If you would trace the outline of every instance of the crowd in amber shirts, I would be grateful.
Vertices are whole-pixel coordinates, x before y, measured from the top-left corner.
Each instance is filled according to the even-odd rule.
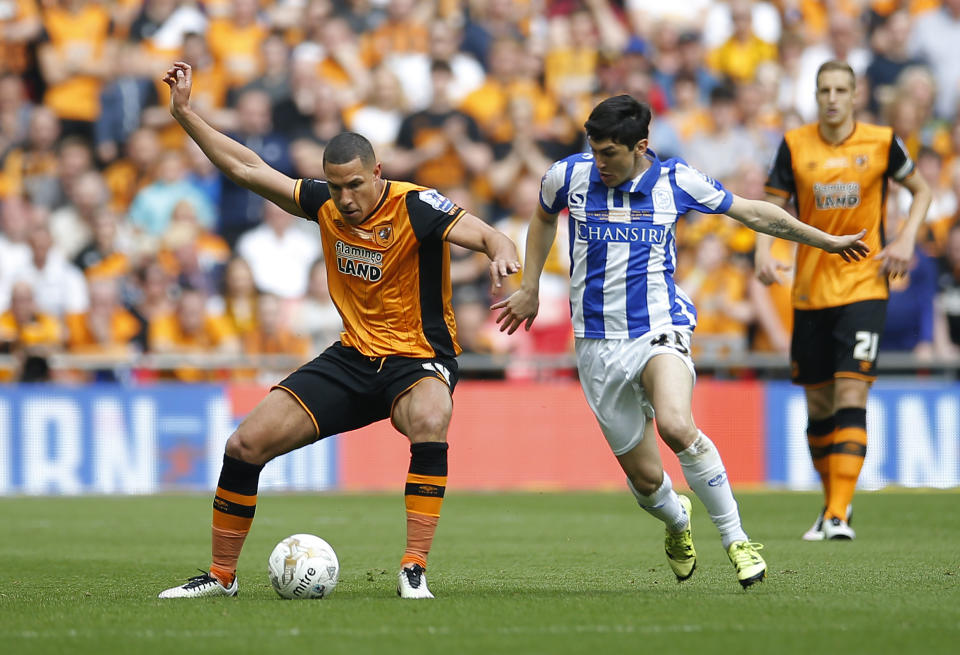
[[[813,70],[829,57],[847,60],[858,75],[858,120],[893,126],[936,193],[917,254],[918,266],[933,266],[938,273],[915,277],[932,289],[935,334],[920,333],[895,349],[956,354],[960,338],[960,253],[954,251],[960,189],[960,78],[950,67],[960,56],[960,0],[692,0],[678,4],[646,0],[115,0],[0,0],[0,351],[12,354],[2,376],[45,376],[41,354],[59,352],[129,358],[131,353],[276,353],[306,358],[337,338],[338,319],[325,294],[315,226],[272,219],[260,199],[223,178],[169,117],[161,75],[174,59],[194,67],[193,105],[207,120],[257,152],[272,166],[294,177],[320,177],[323,145],[342,129],[360,132],[373,142],[387,177],[430,185],[521,240],[540,176],[552,161],[584,149],[581,125],[597,100],[628,92],[654,108],[651,146],[661,158],[682,157],[745,197],[761,198],[767,169],[784,130],[813,121]],[[790,331],[789,288],[756,285],[751,272],[752,234],[725,218],[688,215],[680,225],[677,280],[699,307],[698,355],[722,358],[749,351],[785,353]],[[568,353],[573,339],[563,320],[565,286],[562,233],[553,261],[546,317],[527,340],[499,340],[492,326],[483,264],[454,251],[454,293],[462,344],[468,352]],[[894,185],[888,195],[888,229],[894,230],[908,204]],[[183,380],[208,379],[224,373],[184,368],[163,373]],[[58,281],[72,289],[61,302],[49,299]],[[783,246],[775,255],[791,263],[793,249]],[[52,241],[46,249],[36,231],[47,231]],[[910,280],[900,293],[919,293]]]

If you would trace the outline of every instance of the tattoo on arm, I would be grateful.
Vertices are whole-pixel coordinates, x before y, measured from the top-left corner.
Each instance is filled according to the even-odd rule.
[[[770,235],[787,239],[808,245],[818,245],[817,243],[807,231],[798,229],[797,225],[782,218],[775,218],[767,223],[765,232]]]

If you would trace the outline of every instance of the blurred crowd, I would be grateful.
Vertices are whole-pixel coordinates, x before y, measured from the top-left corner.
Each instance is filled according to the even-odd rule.
[[[766,169],[785,130],[816,119],[815,71],[828,58],[847,60],[858,75],[858,119],[893,126],[935,193],[909,278],[894,286],[882,350],[912,352],[920,358],[953,357],[960,349],[960,0],[213,0],[198,2],[163,0],[0,0],[0,352],[15,353],[15,366],[0,370],[0,379],[45,379],[44,357],[56,351],[128,359],[131,353],[289,354],[305,359],[337,339],[340,319],[328,298],[317,225],[293,217],[222,177],[170,117],[162,74],[177,59],[194,69],[193,106],[209,121],[291,177],[321,177],[323,144],[342,130],[358,131],[373,142],[386,177],[430,185],[514,238],[521,248],[541,176],[553,161],[584,149],[582,123],[597,100],[625,91],[654,108],[651,147],[661,158],[682,157],[746,198],[763,198]],[[786,353],[790,334],[789,287],[762,287],[751,274],[753,233],[726,217],[688,215],[680,226],[677,280],[699,307],[696,345],[700,356],[731,357],[750,351]],[[460,342],[468,353],[567,354],[573,341],[568,322],[566,237],[562,231],[544,274],[541,315],[531,332],[504,338],[492,322],[486,263],[470,252],[453,252],[452,271]],[[888,197],[886,230],[895,231],[907,211],[909,195],[892,185]],[[186,380],[224,374],[178,368],[167,375]],[[792,251],[785,241],[779,256],[790,262]]]

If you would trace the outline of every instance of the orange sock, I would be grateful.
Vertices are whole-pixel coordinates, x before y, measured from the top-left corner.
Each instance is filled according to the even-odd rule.
[[[448,445],[440,441],[411,444],[411,460],[405,487],[405,503],[407,519],[407,533],[406,548],[401,561],[401,567],[410,564],[418,564],[426,570],[427,558],[438,523],[447,480],[447,455]]]
[[[259,474],[263,467],[238,460],[225,455],[217,490],[213,503],[212,538],[212,562],[209,573],[225,586],[231,585],[235,577],[238,559],[244,542],[250,529],[255,514],[258,482]]]
[[[829,473],[831,493],[825,514],[826,518],[835,518],[847,519],[847,507],[852,501],[859,476],[864,462],[867,445],[866,420],[866,410],[862,408],[842,408],[836,413],[837,427],[829,457]]]
[[[831,493],[828,457],[835,433],[835,420],[833,415],[822,419],[812,419],[808,420],[807,437],[808,445],[814,467],[820,477],[824,493],[824,505],[828,505]]]

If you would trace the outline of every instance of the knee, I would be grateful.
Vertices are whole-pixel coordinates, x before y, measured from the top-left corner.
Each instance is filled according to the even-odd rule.
[[[250,430],[245,428],[241,425],[228,439],[225,446],[225,452],[228,456],[251,464],[262,465],[271,459],[262,445],[262,440],[256,438],[256,435],[252,434]]]
[[[445,442],[450,418],[450,411],[421,411],[411,412],[408,418],[407,435],[412,443],[431,442]]]
[[[691,445],[698,435],[698,430],[692,418],[689,414],[678,412],[658,412],[656,419],[658,431],[662,439],[675,453],[685,449]]]
[[[662,466],[654,462],[639,467],[627,473],[632,486],[636,492],[644,496],[652,496],[663,483],[663,471]]]

